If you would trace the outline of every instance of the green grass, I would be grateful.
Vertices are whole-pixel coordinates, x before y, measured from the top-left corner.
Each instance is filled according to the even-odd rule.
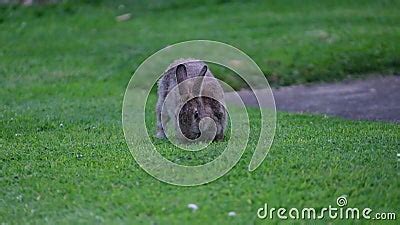
[[[351,3],[320,3],[316,6],[307,1],[303,3],[281,1],[270,3],[221,3],[195,7],[194,3],[181,5],[174,2],[150,6],[129,4],[122,10],[109,3],[102,5],[64,5],[27,8],[0,8],[0,224],[47,223],[114,223],[177,224],[183,222],[193,224],[243,224],[264,223],[256,218],[256,210],[265,203],[277,207],[323,207],[334,205],[337,197],[344,194],[348,196],[349,207],[371,207],[375,212],[395,211],[399,217],[400,194],[399,167],[396,157],[400,144],[400,125],[380,122],[360,122],[318,116],[278,113],[276,138],[268,156],[260,168],[250,174],[247,170],[255,140],[251,138],[249,147],[241,161],[225,176],[212,183],[196,187],[179,187],[161,183],[140,169],[130,154],[123,136],[121,118],[123,94],[132,72],[148,55],[169,44],[190,39],[212,39],[230,43],[248,53],[260,66],[273,83],[277,85],[341,79],[350,74],[377,72],[394,73],[399,70],[399,1]],[[134,13],[131,21],[115,23],[114,16],[128,11]],[[184,163],[193,164],[205,159],[178,153]],[[251,125],[257,129],[257,109],[248,109],[253,118]],[[193,214],[187,207],[190,202],[196,204],[201,208]],[[228,211],[236,211],[237,217],[227,217]],[[169,143],[156,143],[167,150]],[[212,145],[215,149],[224,142]],[[155,123],[151,117],[149,123]]]
[[[3,109],[1,128],[1,144],[0,221],[18,223],[66,223],[74,221],[85,223],[102,222],[115,223],[131,221],[162,224],[186,221],[195,224],[203,224],[209,222],[221,223],[249,224],[262,222],[255,218],[257,209],[265,202],[274,207],[312,207],[320,208],[335,204],[335,198],[344,194],[348,196],[349,206],[358,207],[371,207],[376,211],[398,211],[400,196],[399,170],[395,156],[399,145],[400,130],[398,125],[385,123],[357,122],[314,116],[279,113],[276,139],[264,163],[251,174],[247,169],[255,139],[251,139],[249,149],[239,163],[225,176],[212,183],[197,187],[179,187],[161,183],[147,174],[135,163],[126,146],[121,129],[118,98],[87,101],[68,101],[74,106],[56,101],[33,102],[20,107]],[[184,154],[176,154],[181,160],[182,164],[202,161]],[[188,203],[196,203],[200,208],[195,214],[186,208]],[[232,219],[226,215],[230,211],[235,211],[238,215]],[[250,114],[254,117],[258,110],[250,109]],[[257,126],[257,120],[253,120],[252,125]],[[168,148],[168,144],[158,143]]]
[[[0,59],[0,75],[10,79],[9,85],[19,85],[18,77],[30,74],[29,78],[36,84],[58,80],[72,81],[85,79],[112,80],[126,85],[127,73],[131,72],[146,58],[152,53],[168,45],[182,41],[194,39],[208,39],[226,42],[244,51],[258,63],[273,85],[284,85],[307,82],[340,80],[349,76],[361,76],[367,73],[378,73],[391,74],[399,72],[400,64],[400,29],[398,25],[400,18],[398,11],[400,1],[334,1],[337,3],[327,3],[308,1],[282,1],[243,3],[239,2],[212,4],[179,4],[174,1],[163,3],[154,2],[149,6],[134,1],[123,9],[118,9],[117,4],[93,5],[76,5],[68,3],[57,6],[48,6],[28,8],[14,7],[0,8],[0,41],[2,45]],[[128,12],[132,13],[132,20],[119,23],[115,21],[115,16]],[[237,89],[242,84],[231,81]]]

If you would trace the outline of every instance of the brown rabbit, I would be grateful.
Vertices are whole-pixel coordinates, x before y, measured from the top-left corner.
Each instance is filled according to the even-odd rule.
[[[156,106],[157,122],[157,138],[166,138],[163,124],[172,119],[175,126],[177,137],[181,139],[197,140],[200,136],[205,139],[216,140],[222,140],[224,136],[224,132],[226,125],[226,112],[223,99],[223,92],[222,88],[204,62],[193,59],[181,59],[174,62],[168,67],[161,78],[158,83],[158,101]]]

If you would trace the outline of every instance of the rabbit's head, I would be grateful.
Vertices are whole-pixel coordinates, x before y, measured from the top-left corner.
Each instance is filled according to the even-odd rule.
[[[176,115],[178,124],[181,132],[187,139],[194,140],[199,138],[202,140],[219,140],[223,139],[226,120],[226,112],[223,100],[223,91],[217,80],[212,76],[207,76],[205,75],[208,69],[206,65],[203,66],[199,74],[189,77],[188,76],[185,65],[181,64],[177,66],[176,74],[181,105]]]

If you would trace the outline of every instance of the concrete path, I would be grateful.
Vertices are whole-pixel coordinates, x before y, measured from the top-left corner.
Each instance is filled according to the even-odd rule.
[[[400,122],[400,76],[386,76],[382,77],[373,77],[362,80],[356,80],[330,84],[317,84],[309,86],[300,85],[278,88],[280,89],[273,89],[277,110],[282,111],[302,113],[305,112],[338,116],[350,119],[361,120],[379,120],[395,122]],[[238,91],[239,94],[247,106],[258,106],[257,102],[252,92],[248,91]],[[226,93],[228,98],[232,93]]]

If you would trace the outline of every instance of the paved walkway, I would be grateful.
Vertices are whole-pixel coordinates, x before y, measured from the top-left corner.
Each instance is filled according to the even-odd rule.
[[[400,122],[400,76],[386,76],[382,77],[374,77],[363,80],[356,80],[330,84],[317,84],[309,86],[300,85],[278,88],[280,89],[273,89],[277,110],[284,111],[301,113],[305,112],[338,116],[350,119],[361,120],[380,120],[396,122]],[[247,106],[258,106],[257,102],[251,91],[238,91],[239,94]],[[229,99],[229,93],[227,93]]]

